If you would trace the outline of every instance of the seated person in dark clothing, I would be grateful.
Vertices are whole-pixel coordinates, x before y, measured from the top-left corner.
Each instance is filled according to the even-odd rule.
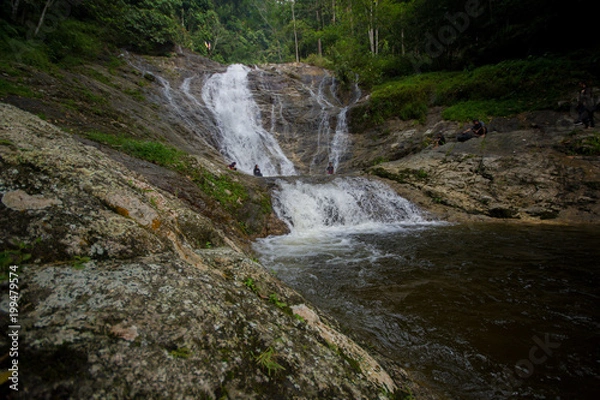
[[[256,164],[254,168],[253,172],[255,176],[263,176],[257,164]]]
[[[444,137],[443,133],[437,133],[433,139],[434,146],[433,147],[433,148],[437,148],[440,145],[444,145],[446,142],[445,135]]]
[[[333,174],[334,172],[334,168],[332,162],[329,162],[329,164],[327,168],[326,167],[327,174]]]
[[[477,137],[485,137],[487,129],[482,122],[477,119],[473,119],[473,125],[471,128],[464,131],[456,137],[459,142],[464,142],[472,138]]]

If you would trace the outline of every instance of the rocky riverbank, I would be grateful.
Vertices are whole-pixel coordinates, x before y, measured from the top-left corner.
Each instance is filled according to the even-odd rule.
[[[388,121],[378,129],[353,135],[355,152],[354,166],[393,183],[400,194],[446,220],[504,220],[569,224],[600,222],[600,135],[597,130],[574,125],[572,115],[563,112],[543,111],[520,115],[510,118],[496,118],[487,123],[489,131],[485,137],[472,139],[466,142],[458,142],[455,135],[469,126],[442,120],[440,109],[431,109],[427,123],[422,126],[410,126],[410,122]],[[437,132],[443,132],[448,142],[437,147],[430,141]]]

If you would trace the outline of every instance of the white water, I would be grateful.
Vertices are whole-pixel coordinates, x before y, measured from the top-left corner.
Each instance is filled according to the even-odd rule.
[[[219,133],[218,143],[221,151],[228,161],[235,161],[239,170],[248,173],[252,173],[254,166],[258,165],[264,176],[282,176],[295,175],[296,171],[293,164],[285,155],[274,137],[262,127],[260,109],[253,99],[252,94],[248,86],[248,67],[237,64],[229,66],[225,73],[214,74],[205,82],[202,94],[204,102],[214,115],[217,122]]]
[[[349,107],[344,107],[338,115],[338,120],[334,137],[331,146],[331,156],[330,158],[333,165],[335,171],[338,171],[341,159],[345,154],[348,149],[349,144],[349,140],[347,120],[346,115]]]
[[[427,222],[418,209],[411,203],[398,195],[388,186],[380,182],[361,178],[338,178],[331,181],[319,184],[309,183],[299,180],[292,182],[278,181],[279,189],[273,193],[273,206],[276,213],[288,226],[292,234],[300,235],[326,231],[333,232],[340,231],[346,234],[349,230],[358,231],[380,230],[384,227],[390,229],[408,225],[423,224]]]

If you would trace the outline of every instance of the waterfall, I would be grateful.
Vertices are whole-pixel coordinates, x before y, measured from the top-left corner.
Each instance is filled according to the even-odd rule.
[[[278,180],[279,189],[274,192],[273,206],[279,218],[285,222],[293,233],[304,233],[313,231],[340,230],[345,232],[349,229],[359,231],[388,228],[400,225],[410,225],[427,223],[425,219],[414,205],[400,196],[390,187],[379,181],[369,180],[364,178],[338,177],[330,181],[323,183],[307,183],[301,180],[289,181]]]
[[[273,136],[262,127],[259,107],[253,99],[252,94],[248,86],[248,68],[238,64],[229,66],[226,72],[215,74],[206,81],[203,88],[202,95],[204,102],[214,115],[217,122],[219,136],[218,141],[221,151],[228,160],[237,162],[237,168],[246,173],[252,173],[254,166],[258,164],[264,176],[292,175],[296,174],[293,163],[287,158]]]
[[[340,162],[342,158],[345,154],[348,149],[348,145],[349,141],[348,136],[348,128],[346,115],[349,107],[344,107],[338,115],[338,119],[337,123],[334,137],[332,141],[331,150],[331,155],[330,159],[333,164],[335,172],[339,167]]]
[[[267,86],[261,90],[269,93],[270,130],[264,129],[259,106],[253,97],[248,78],[250,69],[239,64],[229,66],[226,72],[209,75],[185,74],[177,85],[149,70],[143,64],[135,67],[145,74],[153,74],[161,87],[161,93],[175,117],[197,135],[221,151],[227,162],[235,161],[240,171],[251,174],[257,163],[265,176],[279,176],[273,195],[273,207],[279,218],[286,223],[295,237],[327,234],[339,238],[347,233],[389,230],[400,227],[430,224],[413,204],[396,194],[392,188],[379,181],[356,177],[325,176],[323,169],[325,162],[332,162],[337,171],[347,153],[350,142],[346,115],[350,106],[362,96],[356,84],[350,101],[341,101],[337,96],[336,80],[331,75],[303,84],[304,95],[309,95],[315,106],[312,116],[317,123],[317,151],[312,157],[316,176],[298,177],[293,163],[286,157],[274,136],[278,125],[285,127],[294,123],[284,120],[285,94]],[[336,120],[335,130],[330,124]]]
[[[329,81],[328,76],[326,76],[321,81],[318,86],[316,94],[310,87],[307,87],[308,92],[320,108],[320,116],[317,131],[317,148],[312,160],[310,167],[311,174],[316,168],[319,172],[323,170],[323,165],[326,165],[330,158],[330,144],[331,125],[330,127],[331,113],[335,107],[327,98],[325,94],[325,86],[327,81]]]
[[[311,165],[311,173],[315,167],[319,170],[323,170],[323,164],[331,161],[336,172],[340,164],[349,147],[349,135],[347,119],[346,115],[349,107],[358,101],[361,95],[361,92],[356,83],[354,86],[352,99],[348,105],[340,109],[339,105],[343,103],[336,96],[337,87],[335,78],[331,78],[327,75],[319,84],[316,92],[307,86],[306,89],[311,96],[320,107],[320,114],[319,125],[317,131],[317,150],[313,158]],[[331,134],[332,128],[330,124],[332,114],[337,116],[337,121],[332,139]],[[331,84],[327,86],[331,102],[325,92],[327,82]]]

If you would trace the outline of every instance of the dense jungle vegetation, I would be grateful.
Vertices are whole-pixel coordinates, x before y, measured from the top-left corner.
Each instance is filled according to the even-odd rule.
[[[422,118],[424,107],[438,104],[455,107],[446,113],[447,118],[464,118],[460,104],[479,110],[481,115],[499,115],[554,105],[581,80],[600,76],[597,60],[600,54],[587,0],[531,0],[93,0],[12,0],[2,2],[0,25],[2,71],[7,75],[15,75],[14,64],[21,63],[44,69],[73,67],[88,62],[116,62],[114,58],[120,49],[155,55],[168,55],[185,48],[223,63],[275,63],[300,61],[330,68],[344,84],[360,83],[363,88],[371,89],[377,115],[367,115],[372,123],[394,114],[404,118]],[[0,84],[0,97],[18,90],[5,82]]]

